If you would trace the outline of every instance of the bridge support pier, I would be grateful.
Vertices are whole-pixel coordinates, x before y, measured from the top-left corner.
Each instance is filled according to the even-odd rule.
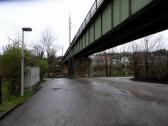
[[[65,74],[70,77],[75,78],[86,78],[91,76],[91,71],[90,73],[91,69],[91,61],[88,57],[84,57],[80,58],[72,57],[74,58],[69,59],[68,63],[65,63],[64,66],[64,74]]]

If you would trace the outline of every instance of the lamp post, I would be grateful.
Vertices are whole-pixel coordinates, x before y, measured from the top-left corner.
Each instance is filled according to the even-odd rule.
[[[21,96],[24,96],[24,32],[30,32],[33,30],[30,28],[22,28],[22,53],[21,66]]]

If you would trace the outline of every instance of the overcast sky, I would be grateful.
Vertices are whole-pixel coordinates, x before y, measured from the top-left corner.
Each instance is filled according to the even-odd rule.
[[[21,31],[22,26],[23,27],[30,27],[34,30],[30,33],[25,33],[26,45],[30,48],[34,43],[38,43],[40,38],[41,33],[46,27],[50,27],[53,31],[54,35],[57,39],[57,44],[61,46],[63,45],[64,47],[64,53],[68,47],[69,44],[68,39],[68,23],[69,15],[71,15],[72,19],[72,39],[81,24],[92,5],[94,1],[95,0],[17,0],[12,0],[8,1],[4,0],[6,2],[0,2],[0,51],[2,51],[2,47],[8,43],[8,36],[15,36],[16,31]],[[163,41],[167,43],[167,31],[163,33],[162,34],[164,38]],[[59,55],[61,54],[61,50],[60,49]]]
[[[10,0],[12,1],[0,2],[0,46],[1,48],[8,43],[8,37],[6,36],[14,36],[16,32],[17,31],[21,30],[22,27],[30,27],[34,30],[30,33],[25,33],[26,44],[29,48],[30,47],[34,44],[32,43],[38,43],[41,33],[46,27],[50,27],[52,30],[54,34],[57,39],[57,43],[61,46],[62,44],[64,47],[64,52],[65,52],[67,48],[69,43],[68,30],[68,23],[69,15],[71,15],[72,19],[72,39],[82,22],[92,5],[94,1],[95,0],[26,0],[21,0],[15,1]],[[61,51],[58,53],[61,54]]]

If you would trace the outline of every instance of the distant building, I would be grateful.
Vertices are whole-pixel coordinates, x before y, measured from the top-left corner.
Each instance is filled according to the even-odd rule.
[[[121,64],[128,65],[130,64],[130,61],[128,57],[122,57],[121,60]]]
[[[112,64],[114,65],[121,64],[121,60],[116,59],[112,59]]]
[[[109,54],[109,56],[100,55],[96,55],[91,57],[92,61],[92,65],[95,66],[99,63],[100,65],[100,63],[104,64],[106,60],[108,65],[109,63],[110,65],[110,62],[114,65],[120,64],[129,65],[131,61],[130,61],[128,57],[123,57],[120,59],[112,58]]]

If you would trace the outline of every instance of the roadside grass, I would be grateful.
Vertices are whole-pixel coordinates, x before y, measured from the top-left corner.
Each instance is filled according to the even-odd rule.
[[[29,98],[33,95],[32,91],[26,91],[24,97],[18,96],[10,95],[8,88],[8,83],[6,82],[2,84],[2,95],[3,93],[2,104],[0,106],[0,117],[1,117],[6,113],[10,111],[12,109],[19,105],[24,103],[24,102],[28,100],[28,98]]]

